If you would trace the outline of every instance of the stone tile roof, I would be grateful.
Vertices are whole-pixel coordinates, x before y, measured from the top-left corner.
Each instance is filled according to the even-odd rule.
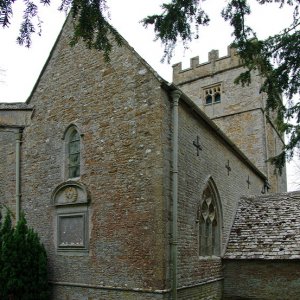
[[[300,259],[300,191],[288,193],[275,194],[264,196],[249,197],[241,198],[239,204],[227,247],[224,257],[226,259]]]
[[[31,109],[34,107],[31,105],[26,104],[28,103],[22,102],[14,102],[10,103],[0,103],[0,110],[24,110]]]

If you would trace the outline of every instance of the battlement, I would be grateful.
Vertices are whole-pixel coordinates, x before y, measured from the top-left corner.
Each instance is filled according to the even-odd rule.
[[[182,70],[182,62],[173,65],[173,83],[178,84],[199,78],[207,76],[212,76],[217,73],[242,66],[241,61],[239,57],[235,48],[228,47],[228,56],[219,57],[219,50],[211,50],[208,54],[208,61],[203,63],[199,63],[199,56],[194,57],[190,59],[190,67],[186,69]]]

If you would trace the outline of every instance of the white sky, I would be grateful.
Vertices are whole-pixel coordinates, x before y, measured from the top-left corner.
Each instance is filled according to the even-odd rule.
[[[200,38],[190,44],[189,49],[184,51],[183,46],[179,44],[170,65],[166,63],[162,64],[160,60],[163,54],[163,49],[159,41],[154,42],[154,34],[152,28],[145,29],[139,22],[146,16],[158,12],[160,4],[164,2],[163,0],[106,0],[110,10],[111,23],[138,53],[166,80],[172,81],[172,64],[183,61],[183,67],[189,67],[190,57],[199,56],[201,62],[207,61],[208,52],[213,49],[219,49],[220,56],[227,55],[227,47],[232,41],[231,34],[232,30],[228,23],[224,22],[220,16],[221,10],[227,1],[217,0],[206,0],[203,5],[212,20],[209,26],[200,28]],[[40,7],[40,16],[43,22],[42,36],[34,36],[31,49],[17,45],[16,40],[23,10],[22,2],[17,1],[14,5],[14,14],[11,26],[5,29],[0,28],[0,102],[25,102],[35,83],[61,28],[65,18],[64,12],[57,12],[60,0],[53,0],[50,7]],[[264,38],[277,32],[285,26],[289,25],[291,18],[291,9],[277,9],[278,5],[258,5],[255,0],[249,0],[253,5],[253,13],[249,19],[249,25],[257,31],[259,38]],[[294,168],[288,167],[290,183],[299,181]],[[289,185],[289,190],[296,189],[296,184]]]

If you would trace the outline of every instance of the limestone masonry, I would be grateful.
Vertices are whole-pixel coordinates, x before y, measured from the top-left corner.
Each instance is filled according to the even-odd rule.
[[[233,80],[243,69],[233,48],[229,50],[229,57],[219,58],[217,51],[211,51],[209,62],[200,65],[197,58],[191,59],[191,69],[181,70],[180,64],[174,65],[174,84],[166,83],[124,40],[124,47],[113,47],[110,63],[106,63],[101,53],[88,49],[80,43],[70,49],[69,42],[72,31],[71,19],[68,19],[29,98],[26,103],[0,104],[0,204],[8,206],[18,215],[20,210],[24,211],[29,225],[37,231],[47,251],[52,300],[88,300],[217,299],[224,297],[243,297],[244,288],[234,293],[231,288],[235,277],[238,268],[230,265],[232,241],[236,250],[240,244],[234,236],[237,212],[246,207],[249,199],[258,205],[269,198],[272,192],[280,192],[283,196],[286,189],[286,175],[274,175],[273,169],[265,160],[280,151],[283,140],[264,111],[264,95],[259,94],[260,78],[256,76],[249,87],[234,86]],[[300,284],[294,277],[284,282],[299,289],[287,299],[299,299]],[[286,210],[298,208],[282,203]],[[297,244],[299,239],[295,237],[291,243]],[[271,299],[263,292],[264,299]],[[262,299],[256,294],[254,299]]]

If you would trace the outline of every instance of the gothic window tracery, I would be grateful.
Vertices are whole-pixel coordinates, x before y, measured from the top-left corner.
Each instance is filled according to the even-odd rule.
[[[211,183],[209,183],[203,192],[199,207],[198,213],[199,231],[199,256],[220,256],[220,248],[221,226],[221,221],[220,214],[217,203],[217,195],[213,188]]]

